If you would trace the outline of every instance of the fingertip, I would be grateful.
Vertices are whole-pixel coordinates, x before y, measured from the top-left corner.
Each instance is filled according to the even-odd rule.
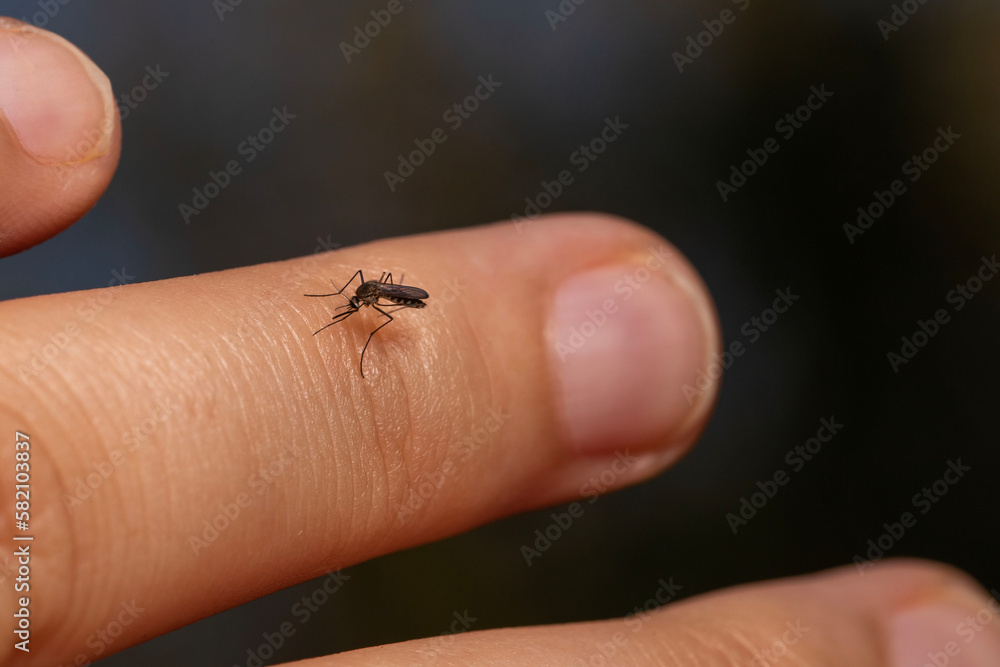
[[[0,255],[8,255],[25,249],[63,230],[92,207],[110,182],[120,151],[120,126],[111,85],[105,74],[81,51],[62,37],[11,18],[0,17],[0,178],[5,186],[0,193]]]
[[[698,273],[676,248],[652,231],[633,222],[610,216],[587,214],[573,217],[577,234],[589,236],[593,244],[609,249],[604,258],[569,275],[557,286],[546,331],[551,376],[567,442],[576,454],[607,455],[629,447],[641,452],[668,449],[676,454],[663,460],[671,460],[688,447],[704,427],[717,394],[718,381],[698,382],[720,345],[721,337],[713,301]],[[571,224],[570,220],[555,218],[553,224]]]

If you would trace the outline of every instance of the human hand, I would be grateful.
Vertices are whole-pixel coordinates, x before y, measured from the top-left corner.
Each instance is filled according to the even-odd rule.
[[[613,470],[612,490],[649,478],[683,455],[706,423],[716,386],[689,404],[682,392],[720,344],[711,298],[691,267],[664,239],[632,224],[599,216],[578,215],[383,241],[324,255],[188,278],[12,301],[0,305],[0,423],[6,439],[31,436],[30,654],[14,649],[19,594],[14,591],[18,543],[2,540],[4,634],[3,665],[84,664],[210,614],[365,559],[457,533],[508,514],[576,499],[587,480]],[[851,570],[748,586],[673,603],[670,591],[651,591],[650,614],[591,623],[464,633],[443,645],[432,638],[316,659],[313,664],[410,664],[432,654],[436,664],[769,664],[922,665],[939,652],[956,664],[994,664],[1000,650],[992,617],[1000,608],[960,573],[928,562],[881,563],[861,577]],[[78,51],[52,35],[4,23],[0,35],[0,223],[7,255],[44,240],[72,223],[101,195],[117,165],[120,131],[108,82]],[[343,281],[358,269],[400,271],[431,295],[426,310],[404,312],[371,341],[361,379],[357,359],[374,319],[368,311],[313,338],[338,303],[300,296]],[[11,489],[16,449],[0,447],[0,472]],[[2,534],[15,534],[13,507],[5,506]],[[222,516],[214,533],[204,526]]]

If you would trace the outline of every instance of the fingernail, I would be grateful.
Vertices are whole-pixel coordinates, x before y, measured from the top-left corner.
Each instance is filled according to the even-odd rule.
[[[549,329],[550,365],[569,446],[578,453],[602,456],[630,447],[637,451],[654,448],[682,434],[688,423],[714,397],[705,392],[692,402],[684,387],[691,388],[714,346],[714,322],[709,301],[688,270],[678,271],[678,260],[666,259],[653,248],[648,256],[637,258],[636,264],[621,264],[595,269],[568,279],[557,291]]]
[[[980,604],[959,604],[950,601],[929,603],[897,612],[890,625],[892,665],[900,667],[997,667],[1000,663],[1000,604],[993,598]]]
[[[61,37],[18,21],[2,18],[0,22],[0,113],[25,151],[41,162],[52,164],[77,164],[107,154],[110,150],[114,119],[114,99],[109,80],[81,51]]]

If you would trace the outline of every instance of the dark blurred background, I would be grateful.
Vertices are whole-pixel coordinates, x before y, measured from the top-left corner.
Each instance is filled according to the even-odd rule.
[[[352,567],[342,588],[304,625],[291,609],[320,582],[306,582],[116,655],[101,665],[252,665],[251,653],[286,620],[297,630],[264,664],[443,633],[467,610],[475,629],[623,616],[644,603],[671,576],[682,598],[730,585],[851,563],[881,537],[885,555],[941,559],[969,571],[988,588],[1000,587],[996,422],[1000,280],[968,283],[1000,250],[996,192],[1000,175],[1000,6],[991,1],[782,0],[778,1],[518,0],[455,3],[400,0],[401,10],[366,43],[355,33],[386,12],[387,0],[357,2],[200,0],[165,3],[67,2],[49,17],[37,0],[2,0],[2,13],[44,26],[78,44],[111,78],[123,108],[123,154],[116,178],[97,206],[70,230],[27,252],[0,262],[0,298],[106,286],[122,268],[142,282],[287,258],[390,236],[461,227],[525,214],[528,203],[566,168],[575,178],[545,211],[601,210],[628,217],[658,230],[689,256],[715,295],[727,344],[741,340],[746,350],[727,370],[716,414],[695,452],[652,482],[596,501],[529,568],[520,550],[552,523],[550,509],[507,519],[457,537]],[[384,175],[438,127],[448,139],[393,191]],[[243,169],[188,225],[180,210],[231,159]],[[571,156],[599,135],[608,117],[629,126],[580,174]],[[771,139],[780,148],[724,201],[718,186]],[[457,128],[443,113],[475,92],[480,75],[501,83]],[[844,425],[808,462],[785,457],[816,434],[824,418]],[[285,108],[295,118],[249,161],[246,141]],[[800,298],[765,331],[756,325],[781,289]],[[832,94],[795,122],[775,125],[809,101],[813,86]],[[877,202],[898,178],[905,190],[876,220]],[[933,337],[913,336],[941,308],[949,315]],[[899,539],[882,535],[909,510],[917,520]],[[754,494],[780,470],[789,476],[772,498]],[[730,526],[744,499],[762,504],[745,524]],[[873,221],[860,235],[844,229],[858,220],[858,207],[871,208]],[[958,460],[969,469],[955,484],[935,483]],[[906,363],[891,364],[889,353],[904,355],[903,337],[921,345]],[[928,487],[937,502],[913,500]],[[927,170],[905,166],[917,154]]]

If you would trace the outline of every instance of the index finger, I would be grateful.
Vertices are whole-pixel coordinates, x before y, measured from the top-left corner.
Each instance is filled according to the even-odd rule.
[[[705,423],[716,388],[686,392],[719,343],[714,309],[696,273],[666,241],[633,224],[598,216],[576,215],[538,221],[523,229],[507,224],[383,241],[320,256],[168,281],[18,300],[0,305],[0,420],[4,433],[20,431],[31,437],[32,627],[47,640],[23,662],[95,659],[87,637],[116,622],[120,635],[101,649],[110,652],[280,588],[397,549],[440,538],[511,513],[625,486],[657,472],[685,451]],[[366,354],[364,379],[358,369],[360,351],[377,320],[365,311],[315,337],[338,303],[310,297],[336,276],[338,285],[358,270],[406,272],[406,281],[430,293],[426,309],[405,311],[374,337]],[[12,448],[0,448],[0,473],[9,478],[15,466]],[[9,587],[0,596],[9,611],[19,605]],[[4,512],[2,534],[16,532]]]

